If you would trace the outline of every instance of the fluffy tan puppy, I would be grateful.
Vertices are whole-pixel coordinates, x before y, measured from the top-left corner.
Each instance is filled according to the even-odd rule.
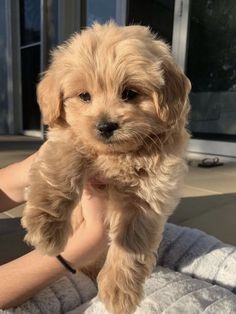
[[[115,314],[128,314],[134,312],[142,297],[143,285],[146,277],[151,273],[155,259],[154,255],[160,243],[165,222],[178,203],[182,178],[186,168],[183,156],[188,136],[186,129],[186,119],[189,108],[188,101],[190,83],[170,54],[168,46],[162,40],[156,40],[147,27],[138,26],[119,27],[111,22],[105,25],[97,24],[76,35],[53,52],[51,64],[38,86],[38,101],[43,115],[44,123],[49,125],[48,140],[31,170],[31,184],[28,195],[28,202],[24,213],[23,224],[28,232],[25,239],[45,254],[56,255],[62,251],[72,230],[70,219],[73,209],[80,198],[84,183],[87,179],[97,177],[105,179],[107,184],[104,194],[108,201],[107,220],[110,242],[105,263],[98,276],[99,297],[109,311]]]

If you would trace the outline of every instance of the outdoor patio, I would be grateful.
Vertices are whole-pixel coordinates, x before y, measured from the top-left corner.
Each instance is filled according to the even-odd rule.
[[[223,166],[211,168],[198,168],[199,160],[191,160],[189,167],[189,172],[185,180],[184,191],[184,195],[174,215],[170,218],[170,222],[182,225],[200,229],[210,234],[215,236],[225,242],[236,245],[236,162],[225,162]],[[6,165],[24,158],[35,151],[41,145],[41,140],[28,137],[8,136],[0,137],[0,168]],[[21,216],[22,210],[22,205],[7,212],[0,214],[0,219],[13,218]]]

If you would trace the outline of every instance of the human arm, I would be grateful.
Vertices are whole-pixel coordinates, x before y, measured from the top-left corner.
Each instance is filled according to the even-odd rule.
[[[1,280],[0,291],[0,308],[7,308],[19,305],[24,302],[39,291],[49,285],[54,281],[65,275],[67,271],[55,257],[41,255],[38,251],[35,250],[15,260],[0,267],[0,276]],[[83,191],[82,200],[82,218],[79,214],[77,217],[81,223],[69,240],[65,249],[61,254],[74,268],[79,267],[83,267],[86,263],[92,259],[96,259],[97,255],[106,248],[107,242],[106,232],[103,221],[103,216],[106,205],[104,200],[98,195],[92,195],[87,189]]]
[[[31,165],[34,160],[37,153],[35,153],[23,160],[10,165],[4,168],[0,169],[0,212],[8,210],[24,202],[24,190],[26,186],[27,188],[28,182],[28,175]]]

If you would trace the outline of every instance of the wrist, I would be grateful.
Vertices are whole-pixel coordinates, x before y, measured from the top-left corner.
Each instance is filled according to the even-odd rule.
[[[80,253],[81,239],[81,234],[83,235],[85,230],[84,225],[85,224],[81,224],[79,227],[70,238],[69,238],[65,248],[64,249],[60,254],[70,265],[71,267],[76,269],[80,264],[81,252]]]
[[[64,250],[61,254],[63,257],[70,265],[73,269],[81,268],[93,261],[107,248],[107,232],[102,227],[94,228],[94,226],[90,226],[84,221],[75,232],[68,242]]]
[[[76,269],[74,269],[72,265],[60,254],[56,256],[57,259],[66,270],[74,274],[76,273]]]

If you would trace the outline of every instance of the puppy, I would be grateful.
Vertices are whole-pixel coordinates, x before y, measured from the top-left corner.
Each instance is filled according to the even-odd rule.
[[[141,300],[145,278],[151,273],[155,261],[154,255],[160,243],[165,222],[178,203],[180,195],[180,187],[185,169],[184,152],[189,135],[186,129],[186,122],[189,109],[188,98],[190,83],[170,54],[168,46],[162,40],[156,40],[147,27],[139,26],[120,27],[112,23],[103,25],[96,24],[73,37],[53,52],[51,64],[38,86],[37,92],[44,123],[49,125],[48,140],[39,155],[31,170],[31,183],[28,194],[28,199],[22,222],[27,231],[26,240],[45,254],[56,255],[62,251],[72,230],[70,220],[71,214],[81,195],[85,180],[96,177],[104,178],[107,182],[106,195],[108,202],[106,221],[109,227],[109,247],[104,265],[97,278],[99,297],[109,311],[115,314],[132,314]]]

